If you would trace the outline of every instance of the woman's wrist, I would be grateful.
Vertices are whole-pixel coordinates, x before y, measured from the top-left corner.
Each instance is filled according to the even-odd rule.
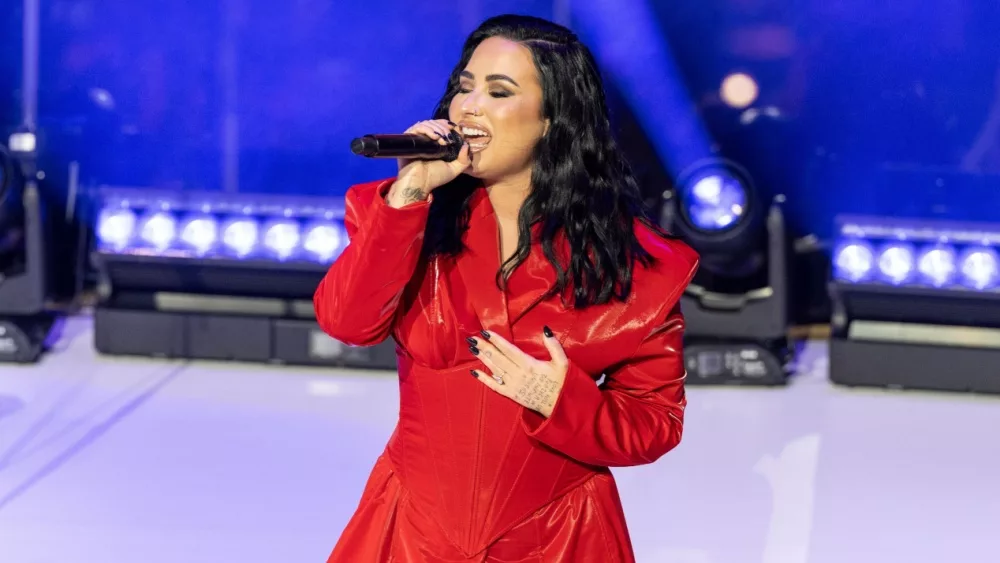
[[[413,203],[427,200],[430,193],[418,188],[410,185],[404,181],[397,180],[390,188],[386,197],[386,203],[391,207],[396,208],[400,208]]]

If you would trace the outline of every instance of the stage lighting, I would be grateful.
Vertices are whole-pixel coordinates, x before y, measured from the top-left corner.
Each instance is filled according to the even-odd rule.
[[[343,198],[299,198],[201,193],[156,192],[145,190],[102,188],[91,197],[95,239],[93,259],[99,275],[100,302],[95,311],[95,345],[101,353],[379,368],[395,367],[395,351],[389,342],[369,349],[345,346],[323,333],[316,324],[311,299],[320,280],[348,241],[342,222]]]
[[[16,163],[6,147],[0,146],[0,234],[0,257],[9,256],[18,246],[21,239],[23,214],[22,187]]]
[[[970,391],[1000,393],[1000,225],[922,221],[872,217],[840,217],[837,222],[838,242],[834,250],[831,290],[834,308],[830,357],[830,377],[835,382],[847,385],[869,385],[921,389]]]
[[[720,86],[719,95],[725,104],[733,108],[740,109],[745,109],[751,106],[758,98],[760,91],[759,86],[752,76],[741,72],[737,72],[728,75],[724,78]]]
[[[756,188],[747,172],[735,163],[720,159],[711,159],[696,164],[678,177],[675,190],[666,193],[660,225],[687,242],[701,254],[701,268],[680,301],[686,320],[685,352],[690,384],[732,383],[737,384],[776,385],[786,383],[788,308],[787,242],[780,196],[768,202]]]
[[[0,362],[17,362],[24,363],[37,361],[44,349],[46,339],[56,317],[46,309],[48,286],[45,247],[44,208],[34,176],[34,134],[18,133],[10,138],[11,151],[0,143]]]
[[[703,175],[683,186],[681,197],[685,217],[695,228],[712,233],[725,231],[742,219],[746,211],[748,195],[747,188],[735,176],[719,171],[712,171]]]

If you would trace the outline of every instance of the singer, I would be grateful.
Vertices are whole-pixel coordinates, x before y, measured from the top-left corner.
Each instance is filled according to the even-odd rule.
[[[459,562],[618,563],[635,561],[614,478],[608,468],[652,463],[680,443],[685,403],[680,297],[699,263],[692,249],[659,231],[643,213],[638,187],[612,136],[601,79],[590,51],[567,28],[528,16],[499,16],[485,21],[467,40],[433,120],[418,123],[407,131],[447,144],[454,131],[465,139],[455,160],[400,160],[397,178],[350,187],[346,197],[346,225],[352,241],[318,286],[314,300],[319,325],[334,338],[355,345],[373,345],[391,336],[398,343],[399,422],[383,454],[377,459],[356,511],[329,558],[329,563],[428,563]]]

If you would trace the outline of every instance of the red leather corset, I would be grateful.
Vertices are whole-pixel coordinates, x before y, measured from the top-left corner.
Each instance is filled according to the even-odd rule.
[[[521,407],[475,380],[469,371],[476,363],[443,369],[432,369],[400,356],[400,411],[398,425],[387,447],[387,453],[411,499],[435,519],[455,545],[468,554],[478,553],[512,527],[542,507],[605,469],[583,465],[531,439],[522,426]]]

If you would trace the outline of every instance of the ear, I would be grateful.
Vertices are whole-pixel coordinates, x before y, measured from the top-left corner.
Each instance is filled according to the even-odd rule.
[[[547,135],[550,128],[551,123],[551,119],[546,119],[544,123],[543,133],[542,135],[543,137]]]

